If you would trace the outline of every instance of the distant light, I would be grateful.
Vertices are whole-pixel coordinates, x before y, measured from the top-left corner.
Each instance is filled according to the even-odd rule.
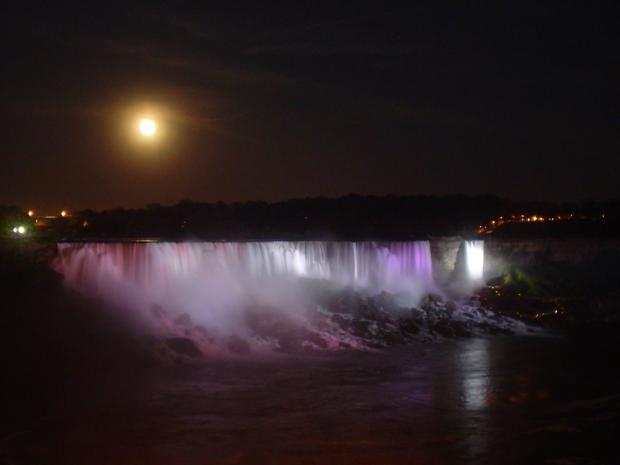
[[[34,216],[34,212],[33,210],[29,210],[27,213],[29,217],[30,217]]]
[[[19,226],[18,228],[17,226],[17,232],[22,235],[25,234],[26,230],[27,229],[23,226]]]
[[[65,217],[68,216],[68,212],[66,210],[62,210],[60,213],[61,217]]]
[[[157,123],[151,119],[145,118],[140,120],[138,127],[141,134],[146,137],[152,137],[156,133],[157,129]]]

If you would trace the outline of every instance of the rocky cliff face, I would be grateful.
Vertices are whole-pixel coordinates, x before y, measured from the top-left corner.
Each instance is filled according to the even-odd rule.
[[[620,250],[620,240],[614,239],[542,239],[514,240],[499,240],[489,239],[485,240],[485,278],[490,279],[504,273],[508,266],[529,267],[555,263],[578,264],[584,261],[591,260],[612,251],[616,253]]]
[[[430,246],[433,265],[433,276],[436,283],[445,283],[449,281],[455,269],[457,261],[457,257],[463,241],[460,237],[450,237],[430,240]]]
[[[561,239],[551,238],[529,239],[498,239],[486,236],[484,240],[484,276],[486,280],[492,279],[505,273],[511,266],[524,267],[538,266],[553,263],[561,263],[576,264],[603,255],[612,251],[616,253],[620,252],[620,239]],[[463,256],[462,249],[464,242],[461,238],[441,238],[430,241],[435,281],[443,283],[449,281]]]

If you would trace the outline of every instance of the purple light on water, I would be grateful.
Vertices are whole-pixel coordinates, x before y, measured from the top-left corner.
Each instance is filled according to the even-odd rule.
[[[399,290],[390,288],[392,279],[407,279],[426,284],[432,283],[432,263],[429,243],[425,241],[380,243],[376,242],[227,242],[149,243],[59,243],[59,256],[53,266],[63,274],[70,285],[93,284],[110,279],[123,280],[146,288],[160,285],[183,276],[200,273],[207,279],[215,273],[224,274],[234,277],[252,277],[259,278],[273,276],[302,277],[331,280],[348,285],[374,285],[380,290]]]

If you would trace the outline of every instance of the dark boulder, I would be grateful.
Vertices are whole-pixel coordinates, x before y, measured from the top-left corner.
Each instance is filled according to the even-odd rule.
[[[175,318],[174,323],[177,325],[187,327],[191,327],[193,324],[191,317],[188,314],[184,313]]]
[[[196,358],[202,355],[202,353],[196,346],[194,342],[190,339],[185,338],[181,337],[172,337],[165,340],[166,346],[172,351],[178,353],[176,354],[184,355],[191,358]]]
[[[245,340],[240,337],[235,335],[236,336],[231,336],[228,340],[227,347],[230,352],[241,355],[248,355],[251,351],[249,344]]]

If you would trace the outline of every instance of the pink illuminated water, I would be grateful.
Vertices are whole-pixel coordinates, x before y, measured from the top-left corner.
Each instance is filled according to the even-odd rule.
[[[429,243],[425,241],[380,243],[370,242],[214,242],[156,243],[63,243],[58,245],[59,255],[54,265],[55,269],[63,274],[68,283],[78,287],[103,285],[112,281],[139,286],[147,294],[157,294],[184,279],[200,275],[203,283],[224,278],[232,280],[273,277],[306,278],[322,279],[345,285],[395,292],[406,290],[412,284],[429,286],[432,282],[432,263]]]
[[[374,242],[341,242],[310,241],[306,242],[216,242],[112,243],[62,243],[58,245],[58,256],[52,266],[64,276],[67,285],[91,295],[95,295],[120,307],[133,310],[132,314],[146,316],[149,320],[155,305],[171,315],[187,314],[196,322],[221,333],[238,334],[244,326],[244,309],[257,306],[281,309],[287,317],[299,321],[307,308],[315,308],[318,296],[317,285],[322,290],[352,287],[364,292],[375,293],[383,291],[403,294],[409,305],[417,304],[422,295],[433,288],[431,253],[428,241],[378,243]]]

